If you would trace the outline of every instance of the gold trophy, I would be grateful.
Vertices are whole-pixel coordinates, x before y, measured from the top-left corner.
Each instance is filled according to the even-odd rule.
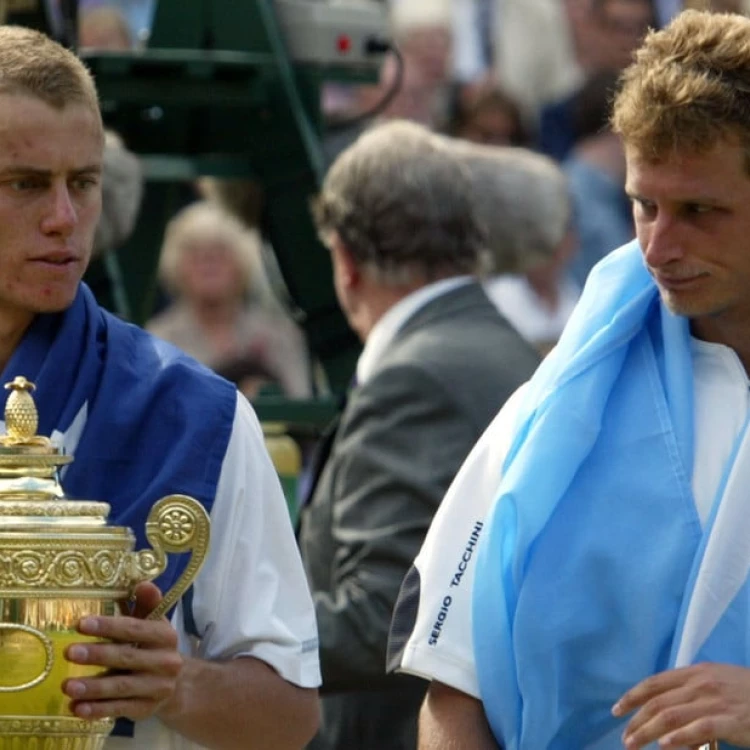
[[[149,618],[161,618],[192,583],[208,552],[209,518],[201,503],[185,495],[169,495],[155,503],[147,519],[146,536],[153,549],[134,551],[135,539],[131,529],[106,525],[110,506],[103,502],[83,501],[66,498],[58,477],[58,468],[73,461],[46,437],[36,435],[37,411],[31,395],[34,385],[20,376],[4,387],[11,391],[5,406],[6,435],[0,435],[0,750],[100,750],[115,724],[113,719],[89,721],[74,717],[61,687],[64,679],[98,674],[102,668],[71,664],[63,656],[70,643],[99,640],[78,633],[75,626],[84,615],[117,615],[139,582],[151,580],[166,569],[167,553],[193,552],[185,571]]]

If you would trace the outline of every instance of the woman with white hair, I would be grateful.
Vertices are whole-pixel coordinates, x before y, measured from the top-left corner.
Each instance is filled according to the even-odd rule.
[[[262,265],[260,237],[219,206],[209,201],[200,201],[186,207],[171,220],[167,228],[161,253],[158,272],[159,278],[173,299],[172,304],[147,324],[147,329],[156,335],[175,344],[187,353],[218,372],[234,379],[249,398],[255,396],[260,385],[268,381],[279,385],[287,397],[299,398],[310,395],[310,368],[304,339],[301,332],[275,300]]]

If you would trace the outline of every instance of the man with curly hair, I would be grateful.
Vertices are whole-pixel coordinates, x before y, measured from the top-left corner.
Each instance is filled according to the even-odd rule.
[[[460,559],[462,539],[450,541],[455,517],[479,518],[480,532],[461,582],[474,600],[470,614],[453,606],[436,645],[425,647],[419,675],[433,680],[421,714],[420,748],[543,750],[550,748],[640,748],[750,747],[750,554],[747,495],[750,466],[750,211],[750,20],[741,16],[685,11],[663,30],[651,33],[622,77],[611,122],[625,143],[628,193],[633,203],[637,240],[613,252],[594,268],[578,305],[557,346],[509,408],[502,411],[465,464],[421,552],[423,583],[432,577],[429,555]]]

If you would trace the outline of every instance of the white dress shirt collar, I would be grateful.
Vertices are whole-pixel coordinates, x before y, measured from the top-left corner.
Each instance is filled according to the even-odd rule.
[[[359,386],[371,376],[381,358],[388,348],[400,329],[422,308],[434,299],[474,280],[472,276],[457,276],[431,283],[407,295],[390,308],[377,322],[368,335],[364,348],[358,360],[356,371],[356,381]]]

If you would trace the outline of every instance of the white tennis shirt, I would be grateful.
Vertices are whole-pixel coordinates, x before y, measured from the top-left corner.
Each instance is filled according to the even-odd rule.
[[[253,409],[244,397],[238,393],[234,422],[211,513],[211,545],[206,561],[194,583],[193,614],[201,639],[190,638],[184,631],[182,605],[176,608],[172,623],[178,632],[180,651],[187,655],[210,659],[228,659],[240,656],[252,656],[268,664],[285,679],[301,687],[316,688],[321,682],[315,614],[283,493],[276,472],[265,447],[262,431]],[[110,737],[105,744],[105,750],[196,750],[201,747],[168,729],[156,718],[136,723],[134,738]]]
[[[416,620],[401,657],[400,670],[426,679],[439,681],[475,697],[480,697],[474,661],[471,611],[474,565],[486,515],[497,495],[502,464],[511,442],[523,385],[511,397],[477,443],[457,475],[441,504],[414,564],[419,574],[419,597]],[[695,462],[692,485],[698,513],[705,524],[736,439],[746,422],[750,405],[750,391],[747,374],[736,353],[728,347],[693,339],[691,348],[694,374],[695,428]],[[397,605],[393,620],[405,618]]]

